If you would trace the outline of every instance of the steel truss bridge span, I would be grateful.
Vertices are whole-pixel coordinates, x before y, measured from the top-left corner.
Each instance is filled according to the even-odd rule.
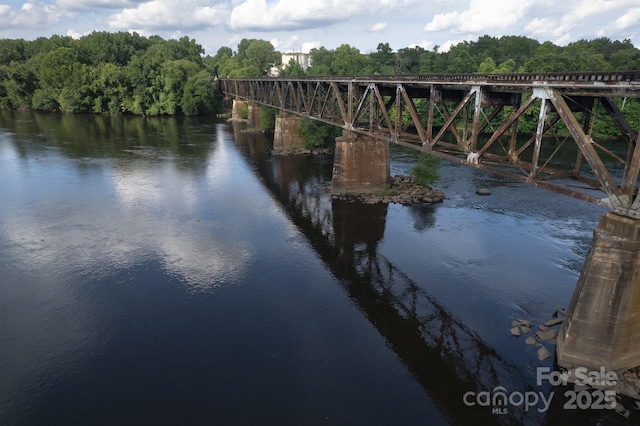
[[[489,75],[463,74],[338,77],[261,78],[255,79],[218,79],[219,90],[226,95],[276,108],[284,112],[306,117],[351,131],[436,155],[587,201],[600,204],[621,215],[640,219],[640,200],[637,189],[640,166],[639,131],[640,123],[640,71],[588,73],[504,74]]]

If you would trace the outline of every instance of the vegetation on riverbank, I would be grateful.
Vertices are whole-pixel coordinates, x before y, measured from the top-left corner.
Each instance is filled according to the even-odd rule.
[[[312,66],[305,71],[296,63],[281,64],[281,55],[268,40],[242,39],[235,50],[222,46],[214,56],[205,56],[203,48],[194,39],[165,40],[157,36],[144,37],[134,33],[94,32],[77,39],[55,35],[30,41],[7,39],[0,40],[0,109],[27,109],[73,113],[100,113],[150,115],[202,115],[222,113],[222,100],[216,90],[215,76],[232,77],[253,77],[266,76],[275,69],[283,75],[296,76],[448,73],[572,72],[640,69],[640,51],[629,40],[615,41],[605,38],[578,41],[561,46],[520,36],[481,37],[476,41],[461,42],[443,53],[438,47],[428,50],[415,46],[392,51],[388,43],[379,43],[375,52],[361,53],[357,48],[344,44],[332,50],[323,47],[311,49],[310,55]],[[622,106],[634,128],[640,127],[640,104],[637,99],[628,99]],[[318,135],[308,139],[311,146],[316,146],[329,130],[317,126]],[[526,132],[529,126],[534,132],[537,118],[534,114],[518,125]],[[604,135],[613,134],[608,128],[594,128],[594,134]],[[266,114],[263,125],[269,127],[274,114]],[[427,108],[426,102],[416,101],[417,110]]]

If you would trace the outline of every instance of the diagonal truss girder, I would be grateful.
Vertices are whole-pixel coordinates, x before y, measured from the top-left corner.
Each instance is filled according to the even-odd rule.
[[[576,74],[551,74],[399,76],[309,78],[220,79],[219,89],[227,95],[269,106],[418,150],[427,152],[577,198],[605,205],[614,212],[640,219],[640,200],[637,189],[640,170],[639,128],[640,117],[630,117],[623,112],[624,99],[640,99],[640,72],[624,73]],[[620,133],[616,139],[597,137],[592,130],[603,120]]]

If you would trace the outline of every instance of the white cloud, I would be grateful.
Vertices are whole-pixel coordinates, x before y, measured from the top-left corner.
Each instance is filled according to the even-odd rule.
[[[66,34],[68,36],[72,38],[77,40],[78,39],[87,34],[81,34],[71,29],[69,29]]]
[[[258,30],[267,31],[302,29],[322,26],[347,19],[349,14],[334,13],[330,7],[324,7],[316,1],[298,2],[294,0],[281,0],[274,4],[267,4],[266,0],[247,0],[232,9],[229,25],[233,29],[240,30],[244,29],[254,31]]]
[[[138,29],[142,31],[183,31],[219,25],[226,21],[228,17],[228,12],[225,5],[204,6],[195,1],[155,0],[140,4],[136,7],[124,9],[119,13],[113,14],[109,19],[109,27],[117,29]]]
[[[634,30],[638,31],[640,26],[640,7],[636,7],[628,10],[624,15],[620,16],[617,20],[613,22],[613,26],[617,29],[622,30],[629,28],[636,29]]]
[[[26,29],[39,28],[46,26],[52,25],[58,22],[63,15],[69,15],[63,10],[58,8],[54,5],[45,3],[37,3],[28,1],[22,4],[21,8],[15,12],[10,5],[0,5],[0,16],[3,18],[2,23],[2,30],[14,28]]]
[[[65,34],[74,37],[96,31],[135,31],[144,36],[158,35],[166,39],[187,35],[206,48],[208,54],[213,54],[222,46],[235,47],[242,38],[273,40],[277,50],[308,50],[313,47],[325,46],[330,49],[346,43],[364,52],[375,51],[377,44],[388,42],[396,50],[417,45],[431,49],[435,44],[447,49],[451,40],[473,41],[485,34],[490,36],[521,35],[562,45],[575,40],[608,37],[614,40],[630,39],[637,47],[640,42],[640,0],[431,0],[427,2],[414,0],[112,0],[7,0],[0,7],[0,38],[23,38],[28,39],[55,34]],[[428,42],[420,41],[424,31],[429,31]],[[298,39],[293,40],[292,31]]]
[[[386,29],[388,25],[386,22],[379,22],[371,26],[367,29],[370,32],[380,32]]]
[[[466,40],[457,39],[453,40],[448,40],[446,41],[439,47],[438,52],[442,53],[447,52],[451,49],[452,46],[459,44],[465,41]]]
[[[583,0],[579,1],[575,0],[568,1],[570,8],[561,19],[571,22],[580,21],[593,17],[601,17],[609,12],[625,13],[629,7],[638,6],[638,0]]]
[[[230,28],[237,30],[266,31],[275,31],[316,28],[329,26],[352,18],[386,10],[392,6],[388,0],[374,0],[370,1],[364,0],[308,0],[304,2],[297,0],[279,0],[275,3],[269,3],[265,0],[245,0],[231,11]],[[394,7],[400,7],[397,3]]]
[[[444,13],[436,14],[431,21],[423,29],[428,32],[443,31],[448,31],[453,34],[476,33],[488,32],[493,33],[497,30],[501,30],[517,23],[534,4],[534,0],[521,0],[517,1],[509,0],[471,0],[468,9],[460,11],[453,11]]]
[[[298,45],[298,35],[294,35],[285,40],[286,41],[281,41],[276,38],[271,39],[270,41],[276,51],[297,51],[299,46]]]
[[[428,40],[424,40],[424,41],[407,46],[412,48],[417,47],[419,47],[426,50],[431,50],[434,46],[435,48],[435,43],[432,41]]]
[[[312,41],[314,42],[306,42],[302,44],[301,51],[303,53],[309,53],[311,50],[312,49],[321,47],[321,43],[316,41]]]
[[[534,18],[524,27],[524,31],[528,34],[534,37],[538,37],[545,38],[552,36],[553,37],[558,37],[566,30],[561,26],[559,26],[557,22],[549,19],[543,18]]]
[[[116,9],[130,7],[143,1],[117,0],[57,0],[55,3],[56,7],[63,10],[80,11],[100,9]]]

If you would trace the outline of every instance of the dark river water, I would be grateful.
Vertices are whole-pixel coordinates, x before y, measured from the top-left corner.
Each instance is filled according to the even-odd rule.
[[[540,362],[536,353],[541,344],[554,353],[553,341],[529,345],[509,332],[513,319],[524,318],[536,324],[548,320],[556,308],[567,307],[602,208],[443,160],[437,187],[449,196],[442,204],[429,206],[369,205],[332,201],[328,194],[332,163],[331,156],[273,156],[269,135],[242,132],[243,127],[212,118],[178,119],[52,115],[0,112],[0,425],[316,425],[629,424],[618,414],[605,410],[566,410],[561,389],[535,383],[539,366],[553,368],[553,357]],[[554,396],[547,409],[511,404],[503,414],[492,413],[491,407],[464,403],[467,392],[491,391],[500,386],[508,393],[532,391]],[[419,153],[392,148],[392,174],[407,174]],[[490,187],[492,196],[475,195],[477,186]]]

